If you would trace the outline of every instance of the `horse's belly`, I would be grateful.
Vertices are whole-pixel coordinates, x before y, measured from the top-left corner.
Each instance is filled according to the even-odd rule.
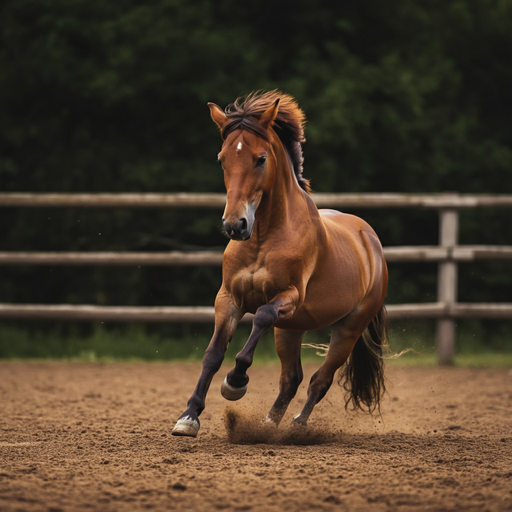
[[[331,280],[323,282],[310,282],[307,288],[305,299],[302,305],[290,319],[276,323],[276,327],[287,329],[305,331],[314,330],[328,326],[338,321],[347,315],[357,307],[364,297],[364,290],[359,284],[359,278],[348,280],[342,284],[335,278]]]
[[[298,311],[290,319],[276,322],[276,327],[284,329],[303,331],[309,331],[329,326],[340,320],[356,308],[361,300],[342,300],[344,298],[333,296],[327,296],[321,301],[316,301],[312,302],[306,301]]]
[[[275,326],[282,328],[300,330],[311,330],[329,326],[343,318],[356,308],[363,299],[368,288],[370,277],[370,270],[367,258],[355,247],[345,243],[332,249],[324,256],[311,276],[306,288],[304,301],[302,305],[292,318]]]

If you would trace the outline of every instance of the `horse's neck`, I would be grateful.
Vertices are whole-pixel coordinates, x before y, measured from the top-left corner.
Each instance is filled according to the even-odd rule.
[[[273,232],[278,232],[282,233],[284,229],[292,229],[294,223],[308,215],[307,203],[304,196],[305,192],[301,189],[294,172],[291,160],[283,145],[279,141],[272,144],[272,148],[276,159],[276,175],[274,185],[271,191],[265,195],[256,214],[256,219],[258,223],[257,229],[260,236],[267,236]]]

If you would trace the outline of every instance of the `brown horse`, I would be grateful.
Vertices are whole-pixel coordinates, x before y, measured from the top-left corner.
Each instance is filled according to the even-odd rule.
[[[384,390],[382,346],[385,342],[386,316],[383,303],[387,287],[387,269],[379,239],[369,225],[358,217],[331,210],[318,210],[310,196],[309,182],[302,176],[302,143],[304,139],[304,115],[292,97],[275,91],[249,95],[244,101],[238,100],[223,112],[217,105],[209,103],[212,118],[220,129],[224,142],[218,159],[224,171],[227,201],[223,217],[223,226],[230,240],[223,257],[223,281],[215,302],[215,332],[203,358],[202,371],[186,410],[177,421],[171,434],[195,437],[200,429],[199,417],[205,406],[205,398],[213,377],[220,368],[226,350],[240,319],[248,312],[254,314],[253,327],[247,343],[236,357],[236,365],[227,375],[221,388],[222,395],[229,400],[238,400],[246,393],[249,378],[245,371],[251,366],[255,349],[262,334],[274,325],[276,350],[281,362],[280,392],[265,420],[278,426],[303,377],[300,357],[302,340],[306,332],[328,326],[332,329],[330,345],[324,362],[311,379],[306,402],[301,413],[293,420],[293,424],[305,425],[314,407],[325,395],[332,383],[335,372],[349,360],[342,370],[340,380],[354,406],[371,411],[378,407]]]

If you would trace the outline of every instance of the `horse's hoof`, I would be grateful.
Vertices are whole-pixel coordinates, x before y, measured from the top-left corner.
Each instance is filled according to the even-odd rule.
[[[227,381],[227,376],[223,382],[221,386],[221,393],[224,398],[231,401],[235,401],[240,399],[246,394],[247,390],[247,384],[239,389],[229,385]]]
[[[269,427],[277,429],[278,427],[278,423],[277,423],[267,415],[261,422],[261,424],[267,427]]]
[[[172,435],[179,436],[196,437],[198,433],[200,426],[198,421],[194,420],[189,417],[178,419],[175,426],[172,431]]]
[[[293,419],[290,425],[293,428],[301,428],[303,429],[307,427],[307,421],[301,420],[300,419],[300,414]]]

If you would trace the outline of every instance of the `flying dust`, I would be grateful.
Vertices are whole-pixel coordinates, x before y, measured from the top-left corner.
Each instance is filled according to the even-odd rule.
[[[299,445],[316,445],[335,442],[339,439],[341,431],[335,432],[327,428],[316,425],[305,427],[285,425],[283,421],[278,429],[272,424],[262,422],[263,414],[259,411],[243,409],[244,408],[228,406],[224,412],[224,422],[229,442],[233,444],[240,444]]]

